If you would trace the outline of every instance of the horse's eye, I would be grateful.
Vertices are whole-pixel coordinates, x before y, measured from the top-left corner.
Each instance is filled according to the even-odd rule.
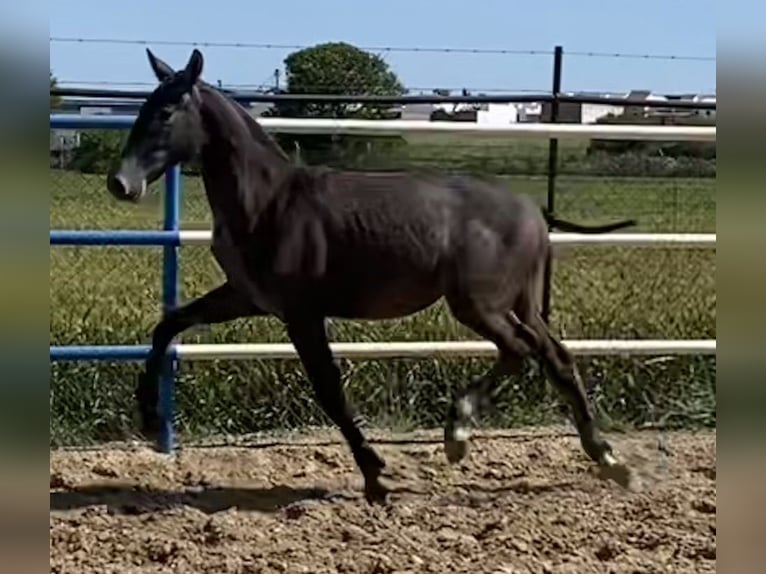
[[[166,121],[169,120],[173,113],[172,109],[164,108],[160,110],[160,117],[162,121]]]

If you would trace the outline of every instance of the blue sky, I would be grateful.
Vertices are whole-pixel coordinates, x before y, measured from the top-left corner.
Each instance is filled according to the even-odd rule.
[[[506,0],[441,1],[393,0],[372,3],[359,0],[292,0],[280,2],[260,2],[253,0],[133,0],[129,2],[98,2],[94,0],[68,0],[49,4],[50,37],[60,37],[306,45],[329,41],[346,41],[359,46],[434,47],[529,50],[551,50],[556,43],[565,47],[563,90],[624,91],[630,89],[649,89],[660,92],[715,92],[717,62],[566,56],[566,52],[596,52],[714,57],[716,53],[716,6],[712,0],[645,0],[638,2],[591,0],[548,0],[544,3]],[[406,86],[418,88],[448,87],[457,89],[550,90],[552,67],[549,55],[394,53],[382,54]],[[50,66],[61,82],[154,82],[142,46],[50,42]],[[268,83],[291,50],[201,47],[205,58],[204,79],[229,85]],[[184,65],[192,47],[149,45],[156,53],[176,68]]]

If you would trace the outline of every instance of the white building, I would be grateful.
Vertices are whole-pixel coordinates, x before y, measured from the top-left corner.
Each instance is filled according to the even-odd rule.
[[[715,104],[717,102],[717,98],[715,94],[704,94],[700,95],[695,95],[692,101],[698,102]],[[702,117],[715,118],[717,110],[713,109],[714,110],[694,110],[693,113],[694,115]]]
[[[517,114],[518,114],[517,121],[520,123],[535,123],[540,121],[542,110],[542,104],[539,102],[533,102],[529,103],[524,103],[516,104]]]
[[[477,124],[486,125],[505,125],[517,123],[519,115],[516,105],[507,103],[488,103],[483,105],[477,110],[476,117]]]

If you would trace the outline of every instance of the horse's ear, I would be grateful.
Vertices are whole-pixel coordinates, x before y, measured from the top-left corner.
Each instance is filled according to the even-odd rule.
[[[190,88],[196,83],[201,74],[203,66],[203,57],[201,52],[195,48],[192,53],[184,71],[184,80],[187,86]]]
[[[166,63],[157,57],[147,48],[146,50],[148,59],[157,79],[162,82],[175,74],[174,70]]]

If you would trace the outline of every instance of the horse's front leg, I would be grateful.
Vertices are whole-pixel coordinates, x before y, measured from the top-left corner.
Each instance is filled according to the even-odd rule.
[[[339,428],[351,450],[358,467],[361,471],[365,480],[365,495],[368,503],[385,503],[389,491],[380,481],[381,473],[385,466],[384,461],[371,446],[354,420],[354,409],[347,399],[342,387],[340,370],[334,359],[328,341],[324,318],[300,318],[289,319],[287,323],[288,334],[299,356],[313,388],[317,401],[328,416]]]
[[[152,334],[152,347],[145,364],[145,370],[139,377],[138,385],[135,392],[142,423],[142,433],[148,436],[156,436],[160,429],[159,400],[159,381],[164,357],[174,337],[186,330],[197,325],[221,323],[244,317],[266,315],[245,297],[239,293],[227,282],[187,304],[170,311],[155,327]]]

